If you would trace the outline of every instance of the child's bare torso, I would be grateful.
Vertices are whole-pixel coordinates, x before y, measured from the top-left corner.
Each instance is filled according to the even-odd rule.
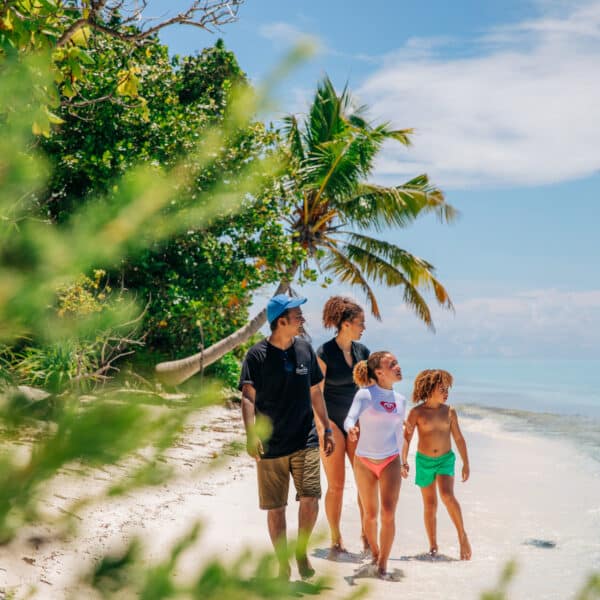
[[[416,412],[416,426],[419,436],[418,446],[417,450],[421,453],[432,457],[443,455],[451,450],[451,411],[449,406],[443,404],[435,408],[430,408],[424,405],[412,409]]]

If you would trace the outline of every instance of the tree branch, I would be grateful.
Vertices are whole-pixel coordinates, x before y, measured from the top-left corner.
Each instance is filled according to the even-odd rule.
[[[164,28],[177,24],[194,26],[212,33],[221,26],[236,21],[239,8],[244,0],[195,0],[188,9],[145,29],[143,23],[137,33],[125,33],[121,30],[123,26],[140,20],[144,11],[147,7],[148,2],[144,1],[142,7],[136,7],[130,11],[130,16],[120,20],[119,28],[105,25],[121,13],[125,4],[124,0],[115,3],[107,7],[107,0],[99,0],[92,3],[92,8],[88,16],[77,19],[65,30],[57,42],[57,47],[63,47],[70,41],[77,31],[86,26],[110,36],[121,40],[136,44],[141,42]],[[98,18],[102,10],[104,13],[101,19]]]

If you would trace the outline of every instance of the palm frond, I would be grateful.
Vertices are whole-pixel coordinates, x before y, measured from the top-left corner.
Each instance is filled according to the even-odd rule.
[[[327,246],[328,254],[322,262],[322,268],[336,276],[340,282],[360,287],[366,295],[369,307],[373,316],[378,320],[382,320],[376,297],[368,282],[363,276],[359,268],[355,265],[335,246]]]
[[[399,284],[394,281],[399,277],[389,269],[402,270],[401,274],[412,287],[430,289],[441,306],[450,309],[454,308],[448,292],[435,276],[435,268],[428,262],[391,243],[356,233],[348,233],[345,250],[350,259],[362,267],[367,277],[371,279],[377,279],[389,286]]]
[[[426,301],[419,292],[416,285],[395,266],[383,258],[354,245],[345,245],[344,250],[349,260],[359,267],[366,278],[381,283],[389,287],[402,287],[404,301],[427,326],[433,329],[431,313]]]
[[[284,125],[283,130],[284,134],[288,142],[293,159],[300,163],[302,163],[305,159],[305,154],[297,118],[293,115],[289,115],[283,118]]]
[[[355,195],[347,198],[339,210],[346,216],[347,220],[362,229],[371,228],[378,230],[392,226],[406,227],[412,223],[421,213],[436,212],[441,220],[449,222],[454,220],[458,213],[452,206],[446,203],[443,193],[438,189],[430,185],[426,176],[419,176],[402,185],[390,187],[366,183],[362,183],[357,186]]]

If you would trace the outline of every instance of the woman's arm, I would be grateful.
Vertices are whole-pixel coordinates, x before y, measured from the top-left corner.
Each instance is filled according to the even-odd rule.
[[[462,481],[464,482],[468,480],[470,474],[470,470],[466,442],[459,427],[458,416],[454,408],[450,406],[450,430],[463,463],[462,472]]]

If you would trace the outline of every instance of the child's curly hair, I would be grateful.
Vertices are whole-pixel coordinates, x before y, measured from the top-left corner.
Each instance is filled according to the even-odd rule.
[[[339,331],[343,322],[350,321],[364,313],[363,308],[351,298],[339,296],[331,296],[324,305],[322,318],[324,327],[328,329],[333,328]]]
[[[451,387],[453,383],[453,377],[449,372],[439,369],[428,369],[420,372],[417,376],[414,382],[414,387],[412,397],[412,401],[416,403],[427,400],[438,385],[442,385],[446,387]]]
[[[374,371],[379,368],[384,357],[391,354],[389,351],[378,351],[369,355],[368,359],[359,361],[355,366],[353,370],[353,378],[355,383],[360,387],[365,387],[369,385],[370,381],[378,381]]]

